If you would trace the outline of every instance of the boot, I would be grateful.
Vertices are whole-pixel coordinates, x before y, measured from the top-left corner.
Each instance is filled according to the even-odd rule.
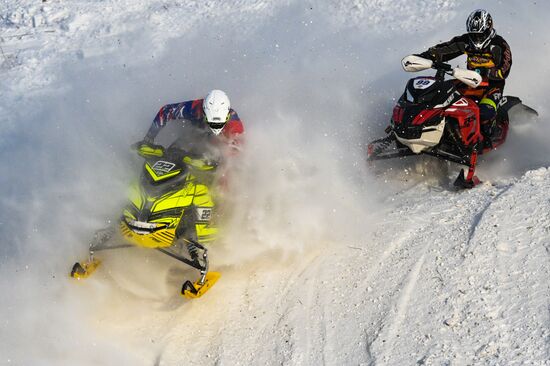
[[[493,148],[493,139],[495,136],[496,117],[489,120],[483,121],[481,122],[480,131],[483,137],[483,148],[484,150]]]

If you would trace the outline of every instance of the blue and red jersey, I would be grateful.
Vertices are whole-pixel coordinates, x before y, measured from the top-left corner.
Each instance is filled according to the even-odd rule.
[[[168,104],[162,107],[155,117],[146,137],[153,141],[160,131],[168,121],[179,120],[185,120],[196,127],[207,130],[208,126],[204,120],[203,99],[198,99],[174,104]],[[221,135],[234,142],[238,136],[244,132],[244,128],[243,124],[235,110],[230,109],[229,114],[229,119],[226,124],[220,135]]]

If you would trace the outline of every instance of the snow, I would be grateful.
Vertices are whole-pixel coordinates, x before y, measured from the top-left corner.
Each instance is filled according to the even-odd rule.
[[[545,121],[547,87],[538,81],[548,79],[547,3],[516,1],[498,4],[488,1],[417,0],[270,1],[266,0],[197,1],[137,0],[68,1],[0,0],[0,119],[0,158],[6,170],[0,177],[0,291],[0,364],[162,365],[185,364],[395,365],[550,364],[550,213],[549,128]],[[199,97],[212,88],[226,89],[248,130],[229,205],[233,207],[222,242],[210,249],[212,266],[223,274],[218,284],[201,299],[188,301],[177,295],[182,282],[191,272],[158,253],[137,250],[112,253],[91,279],[77,283],[66,275],[74,261],[83,257],[93,232],[113,220],[124,201],[125,188],[140,164],[127,147],[142,137],[161,104]],[[542,114],[537,122],[518,115],[505,147],[482,159],[478,174],[484,183],[471,191],[450,191],[448,179],[458,171],[425,158],[370,166],[364,163],[364,142],[381,135],[394,101],[410,76],[401,71],[399,59],[461,32],[469,10],[485,6],[493,13],[497,29],[511,44],[515,62],[505,92],[518,96]]]

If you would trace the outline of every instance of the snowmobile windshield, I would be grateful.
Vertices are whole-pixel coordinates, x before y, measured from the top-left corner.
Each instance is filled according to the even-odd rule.
[[[175,140],[171,143],[169,148],[182,150],[187,152],[190,157],[195,158],[204,158],[213,161],[222,161],[223,153],[221,150],[223,145],[220,141],[220,137],[212,134],[208,128],[204,128],[204,124],[199,126],[188,123],[186,123]]]

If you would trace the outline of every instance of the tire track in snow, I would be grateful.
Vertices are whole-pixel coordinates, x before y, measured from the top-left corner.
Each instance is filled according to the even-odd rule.
[[[503,188],[498,192],[496,194],[493,199],[486,202],[479,212],[474,215],[469,231],[468,235],[468,239],[464,249],[462,253],[464,258],[466,253],[470,248],[473,237],[474,238],[476,230],[483,217],[485,213],[491,206],[494,202],[498,200],[500,196],[506,193],[512,186],[512,183]]]
[[[270,319],[266,319],[266,323],[262,327],[261,334],[258,340],[271,340],[266,343],[258,342],[255,347],[255,354],[262,355],[267,364],[285,364],[296,363],[304,354],[302,348],[309,350],[311,342],[310,310],[316,294],[317,285],[310,283],[318,281],[318,275],[321,256],[318,250],[305,257],[302,261],[296,260],[291,262],[292,265],[297,264],[284,280],[279,280],[285,283],[277,293],[275,302],[272,298],[273,293],[261,294],[267,296],[265,306],[272,306],[270,312],[275,315]],[[326,339],[321,331],[321,340],[324,345]],[[324,325],[324,316],[320,317],[319,324]],[[304,298],[303,288],[308,289]],[[301,318],[302,322],[296,320]],[[306,324],[302,320],[307,320]],[[300,328],[295,327],[300,324]]]
[[[405,316],[405,311],[406,313],[408,303],[409,303],[419,278],[420,273],[425,261],[426,253],[428,246],[425,246],[423,252],[421,256],[412,269],[407,279],[403,294],[400,298],[397,304],[397,311],[395,319],[389,328],[390,329],[388,338],[392,341],[395,337],[397,328],[401,325]]]
[[[485,188],[465,195],[458,195],[453,192],[443,191],[435,195],[428,205],[422,201],[422,193],[411,197],[411,192],[402,194],[403,205],[395,209],[390,215],[397,218],[388,225],[392,234],[387,240],[390,244],[369,271],[366,281],[377,278],[385,278],[369,295],[377,299],[378,311],[372,317],[371,328],[366,330],[366,352],[370,360],[370,364],[412,362],[411,357],[395,356],[395,348],[412,347],[417,360],[429,360],[438,341],[425,336],[420,328],[430,329],[430,324],[421,324],[415,332],[415,336],[404,340],[401,336],[404,322],[415,322],[438,307],[437,303],[444,300],[443,286],[447,269],[461,262],[460,244],[468,241],[472,217],[477,206],[469,204],[473,201],[484,201],[490,196]],[[386,236],[387,225],[383,225],[379,231],[382,241]],[[409,312],[411,304],[418,304],[420,300],[421,308],[415,308],[414,313]],[[395,240],[394,227],[399,227],[399,235]],[[429,295],[431,300],[424,302],[419,299]],[[429,315],[430,323],[438,320]],[[428,194],[434,195],[430,188]]]
[[[327,342],[326,315],[326,305],[322,303],[321,297],[319,292],[320,286],[315,286],[309,285],[307,288],[305,299],[305,303],[299,301],[304,310],[305,314],[304,318],[308,319],[308,323],[305,327],[305,349],[303,353],[306,355],[306,359],[304,363],[310,363],[311,355],[320,354],[321,360],[315,360],[321,364],[326,364],[326,346]],[[318,283],[320,272],[320,263],[317,262],[312,274],[307,278]],[[318,339],[320,344],[315,344],[316,339]],[[321,347],[321,352],[317,349]],[[315,331],[311,328],[314,328],[318,331]]]
[[[395,240],[391,240],[390,245],[383,250],[382,254],[373,265],[368,268],[364,277],[360,284],[360,288],[364,289],[365,296],[369,298],[370,285],[374,278],[380,277],[380,272],[386,268],[384,266],[389,257],[398,250],[408,241],[410,236],[414,230],[413,228],[409,228]],[[373,328],[364,330],[365,354],[369,365],[376,365],[376,359],[372,347],[373,345],[379,337],[382,330],[384,328],[383,319],[380,319]]]
[[[389,325],[385,326],[384,329],[385,336],[382,334],[386,342],[386,347],[381,356],[382,359],[387,359],[385,354],[394,350],[397,333],[405,318],[409,303],[413,294],[426,258],[426,253],[431,244],[429,243],[423,247],[420,257],[411,269],[404,282],[405,284],[402,294],[400,295],[393,312],[394,314],[391,318]]]
[[[479,362],[505,364],[512,360],[521,360],[527,364],[538,364],[537,360],[548,360],[548,343],[544,335],[544,328],[548,329],[548,315],[542,315],[547,308],[550,289],[547,284],[548,271],[541,256],[545,256],[544,243],[547,239],[550,225],[548,217],[547,183],[534,179],[527,184],[528,190],[521,181],[509,187],[499,193],[484,212],[484,216],[478,222],[475,231],[471,238],[472,247],[461,266],[463,270],[454,275],[452,288],[464,287],[464,295],[454,302],[461,316],[456,319],[453,329],[457,342],[470,351],[463,353],[464,363],[475,363]],[[525,322],[526,318],[538,319],[538,321]],[[512,193],[504,195],[508,190]],[[509,210],[516,207],[520,209]],[[536,177],[536,173],[530,173]]]

